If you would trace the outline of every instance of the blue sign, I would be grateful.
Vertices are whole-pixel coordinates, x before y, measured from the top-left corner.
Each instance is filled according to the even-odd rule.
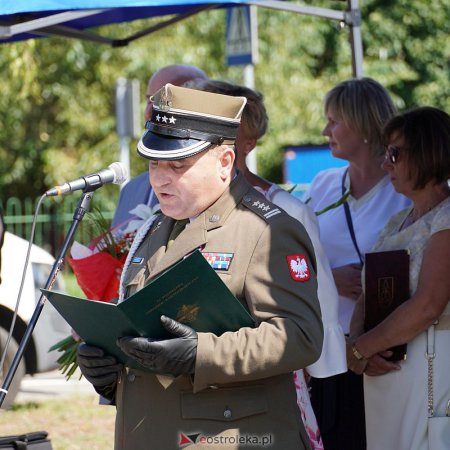
[[[227,10],[226,23],[226,44],[227,66],[253,64],[256,62],[257,43],[256,28],[256,18],[254,18],[250,6],[244,6],[240,7],[234,7]]]
[[[348,161],[336,158],[332,156],[331,151],[327,144],[322,145],[293,145],[284,147],[284,183],[291,184],[295,184],[308,185],[319,171],[334,167],[340,167],[348,165]]]

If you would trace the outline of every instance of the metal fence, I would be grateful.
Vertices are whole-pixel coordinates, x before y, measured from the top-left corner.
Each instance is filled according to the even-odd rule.
[[[36,218],[36,230],[33,242],[49,251],[54,257],[59,253],[62,243],[72,222],[75,209],[79,201],[79,197],[75,195],[69,195],[58,197],[49,197],[42,202],[40,211]],[[4,201],[0,200],[0,205],[7,231],[25,239],[30,240],[32,225],[39,197],[20,199],[16,197],[11,197]],[[118,198],[111,196],[111,198],[93,199],[91,210],[98,209],[106,220],[112,219]],[[100,233],[93,228],[89,216],[80,222],[75,239],[85,245]],[[296,197],[301,198],[307,185],[290,185],[281,185]]]
[[[77,206],[79,199],[74,196],[66,196],[47,199],[42,202],[41,208],[36,218],[36,227],[34,243],[44,248],[55,256],[59,253],[61,245],[73,219],[74,212]],[[0,201],[0,206],[3,214],[6,230],[27,240],[30,240],[32,225],[39,197],[35,199],[27,198],[22,200],[15,197],[10,197],[4,202]],[[75,239],[86,245],[92,238],[92,226],[88,220],[83,220],[79,225]],[[103,205],[99,209],[105,219],[112,220],[115,204]]]

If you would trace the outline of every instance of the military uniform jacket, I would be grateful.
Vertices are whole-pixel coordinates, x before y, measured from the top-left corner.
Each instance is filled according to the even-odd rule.
[[[226,270],[217,270],[218,274],[232,292],[244,305],[257,322],[255,328],[245,328],[218,336],[211,333],[199,333],[194,376],[179,376],[168,385],[161,382],[161,378],[151,373],[125,368],[117,386],[116,449],[169,450],[183,448],[215,449],[255,448],[271,444],[270,448],[284,450],[309,449],[309,444],[297,404],[292,372],[311,364],[319,358],[322,346],[323,331],[318,300],[313,249],[308,236],[301,224],[266,199],[239,174],[220,198],[210,207],[189,224],[166,251],[166,245],[174,220],[164,216],[158,219],[134,255],[144,258],[141,265],[130,265],[124,278],[128,296],[196,249],[208,254],[231,253],[233,259]],[[214,303],[214,291],[210,300]]]

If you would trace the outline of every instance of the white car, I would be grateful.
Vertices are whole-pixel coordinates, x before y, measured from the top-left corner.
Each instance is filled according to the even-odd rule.
[[[32,374],[49,371],[57,367],[56,361],[61,354],[57,352],[48,352],[49,348],[57,342],[70,334],[70,327],[49,302],[46,302],[33,332],[15,376],[1,407],[6,408],[12,404],[19,389],[21,380],[25,374]],[[13,337],[8,348],[3,371],[0,375],[1,384],[17,351],[23,334],[34,312],[41,293],[39,289],[44,287],[52,268],[55,259],[45,250],[33,244],[15,326]],[[28,247],[27,241],[6,231],[2,252],[2,259],[0,293],[0,356],[3,355],[5,345],[16,303]],[[64,290],[60,273],[52,289],[60,291]]]

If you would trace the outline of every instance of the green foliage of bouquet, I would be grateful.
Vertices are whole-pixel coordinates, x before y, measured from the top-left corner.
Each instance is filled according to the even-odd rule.
[[[78,367],[76,359],[77,355],[77,350],[80,343],[80,340],[78,336],[73,334],[68,336],[51,347],[50,347],[49,351],[55,351],[62,352],[62,354],[57,360],[57,362],[61,371],[66,377],[67,380],[69,380],[75,372]],[[82,375],[78,378],[81,379]]]

